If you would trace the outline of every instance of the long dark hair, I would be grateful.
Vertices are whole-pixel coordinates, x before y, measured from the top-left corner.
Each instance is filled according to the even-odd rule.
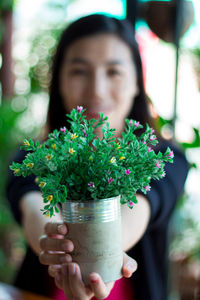
[[[48,129],[51,133],[54,129],[58,129],[61,127],[66,126],[66,113],[70,113],[65,110],[61,96],[59,92],[59,76],[61,67],[65,53],[69,46],[76,40],[86,36],[94,35],[104,33],[114,34],[119,37],[130,47],[134,63],[135,63],[137,75],[137,81],[139,89],[139,93],[135,98],[130,113],[128,117],[136,120],[143,124],[147,122],[151,125],[151,118],[148,109],[147,98],[144,89],[142,65],[137,43],[135,39],[135,33],[131,24],[126,20],[121,20],[100,14],[93,14],[79,19],[67,27],[63,32],[59,41],[53,62],[52,69],[52,73],[50,87],[50,99],[47,119]]]

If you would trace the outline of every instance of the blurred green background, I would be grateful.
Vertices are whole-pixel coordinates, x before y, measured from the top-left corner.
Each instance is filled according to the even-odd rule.
[[[15,273],[24,256],[26,245],[22,229],[17,225],[12,216],[5,195],[5,187],[8,171],[8,166],[13,153],[25,137],[37,138],[45,124],[48,104],[48,86],[52,56],[59,36],[63,28],[70,22],[80,16],[94,12],[104,12],[124,19],[126,12],[126,1],[119,0],[105,1],[73,0],[35,0],[32,5],[30,1],[22,0],[1,0],[0,5],[0,169],[2,175],[0,181],[0,281],[12,284]],[[200,178],[200,120],[199,116],[200,108],[200,28],[200,4],[198,0],[193,0],[194,14],[189,28],[180,40],[178,81],[177,86],[177,102],[174,108],[176,49],[173,43],[165,41],[152,31],[144,19],[138,19],[136,25],[137,38],[141,51],[144,67],[146,89],[152,104],[151,109],[158,129],[165,138],[171,138],[174,132],[176,140],[183,148],[191,166],[184,194],[178,203],[171,227],[172,236],[170,248],[170,258],[172,267],[170,299],[191,299],[189,293],[194,296],[196,287],[200,282],[200,271],[197,276],[191,270],[199,268],[200,256],[200,190],[199,186]],[[191,284],[192,291],[184,290],[183,280],[193,280]],[[181,276],[183,269],[185,275],[186,279]]]

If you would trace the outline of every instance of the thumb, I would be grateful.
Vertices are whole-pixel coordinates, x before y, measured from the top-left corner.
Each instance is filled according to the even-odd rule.
[[[73,295],[71,289],[69,279],[68,264],[63,264],[62,267],[62,271],[61,269],[62,275],[62,287],[64,291],[65,295],[67,298],[68,299],[73,299]]]
[[[132,258],[125,253],[123,255],[123,263],[122,272],[123,276],[127,278],[131,277],[133,273],[137,270],[137,262]]]

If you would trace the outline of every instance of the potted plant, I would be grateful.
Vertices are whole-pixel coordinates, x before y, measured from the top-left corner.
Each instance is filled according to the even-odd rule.
[[[121,235],[121,221],[120,204],[126,204],[132,209],[137,201],[135,193],[139,190],[146,194],[150,189],[150,179],[160,179],[165,176],[164,163],[173,161],[173,152],[168,148],[164,154],[160,152],[156,154],[150,146],[158,143],[153,129],[146,125],[146,130],[139,136],[135,135],[134,131],[143,127],[140,123],[134,120],[125,119],[125,130],[120,138],[114,138],[115,129],[109,128],[108,118],[99,112],[99,120],[92,119],[87,121],[83,107],[79,106],[67,115],[70,126],[69,130],[65,127],[54,131],[48,135],[48,139],[42,144],[38,141],[34,143],[32,139],[24,140],[24,145],[20,147],[29,152],[21,164],[13,162],[10,167],[16,176],[26,176],[33,174],[37,176],[36,181],[41,189],[44,202],[43,214],[51,217],[55,212],[59,212],[58,204],[62,203],[63,220],[67,223],[68,229],[67,237],[72,238],[75,248],[72,256],[74,261],[79,263],[85,283],[88,283],[88,276],[91,271],[99,272],[105,282],[116,280],[121,277],[122,258]],[[102,140],[96,135],[94,130],[102,126]]]

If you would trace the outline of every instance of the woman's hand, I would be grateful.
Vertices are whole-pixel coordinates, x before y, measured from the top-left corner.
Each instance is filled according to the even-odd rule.
[[[109,294],[115,282],[105,284],[101,278],[98,273],[90,273],[90,287],[85,286],[82,280],[80,269],[78,264],[72,262],[72,258],[69,253],[73,251],[74,247],[72,241],[66,239],[65,236],[67,233],[67,226],[62,223],[47,223],[45,226],[45,233],[40,239],[40,247],[42,250],[39,255],[39,259],[42,264],[49,265],[49,272],[50,276],[54,277],[56,285],[61,289],[63,289],[68,300],[76,299],[87,300],[94,296],[97,298],[102,299],[106,298]],[[134,260],[125,253],[124,252],[123,259],[123,265],[122,272],[123,276],[128,278],[132,276],[133,272],[137,269],[137,264],[135,260]]]
[[[45,265],[57,265],[65,263],[70,262],[72,261],[72,257],[69,253],[73,251],[74,247],[74,246],[71,240],[66,239],[65,236],[67,233],[67,227],[65,224],[61,223],[50,223],[50,222],[45,225],[44,230],[45,230],[45,234],[41,236],[40,241],[40,247],[42,251],[40,252],[39,257],[40,262]]]
[[[109,295],[112,288],[113,288],[114,282],[108,283],[104,283],[99,274],[95,273],[90,273],[90,286],[85,286],[82,280],[80,269],[78,264],[72,262],[62,265],[53,265],[49,266],[49,272],[50,276],[54,277],[57,287],[64,290],[66,296],[68,300],[74,300],[72,299],[81,300],[89,300],[94,296],[98,299],[105,299]],[[123,259],[123,265],[122,272],[123,276],[128,278],[132,276],[133,272],[135,272],[137,268],[137,264],[135,260],[134,260],[125,253],[124,252]]]

